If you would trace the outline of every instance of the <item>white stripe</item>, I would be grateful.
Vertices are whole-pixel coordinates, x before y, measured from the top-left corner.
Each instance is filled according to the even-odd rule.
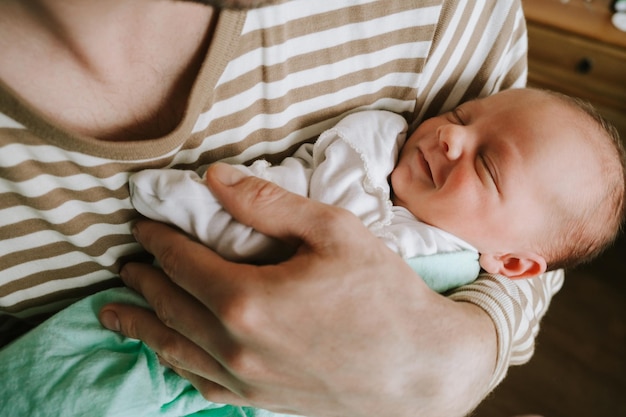
[[[110,271],[103,269],[80,277],[63,279],[63,280],[45,282],[40,285],[32,287],[12,293],[4,297],[0,297],[0,306],[8,307],[17,304],[22,301],[32,299],[63,290],[71,290],[87,286],[110,279],[114,276]],[[43,306],[35,307],[15,314],[16,317],[28,317],[50,311],[56,311],[59,309],[53,306],[60,304],[63,306],[69,305],[69,300],[63,300],[59,302]]]
[[[0,285],[15,281],[33,274],[47,273],[59,268],[60,265],[78,265],[85,262],[93,262],[102,265],[103,268],[113,265],[119,258],[130,253],[137,252],[138,243],[129,243],[122,245],[112,247],[101,256],[91,257],[76,251],[63,254],[58,256],[18,265],[4,270],[0,276]],[[50,292],[42,290],[52,286],[55,290],[62,289],[67,279],[55,281],[49,281],[40,285],[30,288],[38,294],[43,295]],[[15,292],[8,296],[1,299],[0,304],[8,303],[13,304],[24,299],[16,295],[21,292]],[[76,282],[80,282],[80,287],[91,283],[83,276],[78,278]],[[108,277],[112,274],[108,271],[104,271]],[[73,288],[71,285],[65,288]]]
[[[25,126],[24,126],[18,122],[13,119],[2,113],[0,113],[0,128],[26,129],[25,128]]]
[[[26,181],[18,182],[0,181],[0,193],[16,192],[25,197],[32,198],[39,197],[58,189],[74,191],[84,191],[91,188],[104,187],[115,191],[128,182],[129,173],[122,172],[105,179],[101,179],[87,174],[81,174],[64,177],[60,177],[44,174]]]
[[[482,54],[473,54],[467,62],[467,64],[463,66],[463,70],[455,87],[444,103],[444,108],[450,108],[456,106],[461,100],[467,89],[470,85],[470,83],[479,72],[481,67],[485,61],[485,56]],[[499,35],[491,32],[495,29],[489,23],[486,28],[482,31],[482,35],[476,47],[486,51],[491,50]],[[472,14],[469,19],[468,28],[478,27],[477,23],[481,16],[482,10],[474,9]],[[462,47],[466,50],[469,46],[469,42],[471,38],[471,34],[466,34],[461,39],[465,42]],[[463,54],[458,54],[458,59],[456,62],[456,67],[459,64]],[[495,2],[497,7],[499,2]],[[500,1],[500,5],[505,4]]]
[[[206,112],[200,115],[193,129],[194,133],[206,129],[211,121],[247,108],[261,97],[267,97],[267,99],[273,99],[285,96],[291,90],[308,86],[312,80],[319,83],[344,76],[354,72],[355,68],[361,71],[379,66],[383,63],[396,59],[400,56],[407,58],[425,58],[430,48],[430,42],[415,42],[408,44],[394,45],[384,49],[368,54],[359,55],[328,65],[321,66],[298,72],[292,73],[284,79],[273,83],[259,83],[253,87],[239,94],[222,101]],[[319,73],[321,69],[326,78],[320,78]]]
[[[334,118],[326,120],[291,133],[281,140],[270,142],[261,142],[248,147],[238,155],[223,160],[223,162],[234,164],[245,162],[266,154],[275,154],[283,151],[296,144],[301,143],[303,139],[318,136],[322,132],[332,127],[348,114],[359,111],[378,109],[384,109],[395,113],[412,112],[415,104],[414,100],[405,101],[388,98],[383,98],[370,105],[356,108],[345,114],[340,115]]]
[[[469,41],[471,40],[473,33],[465,33],[460,38],[458,46],[454,50],[459,52],[453,55],[454,61],[449,63],[446,69],[446,75],[439,78],[438,88],[433,89],[436,91],[444,85],[446,81],[450,79],[452,72],[456,69],[463,67],[463,71],[460,76],[455,87],[447,98],[444,104],[444,108],[448,108],[453,107],[460,102],[467,89],[484,62],[485,55],[481,54],[473,54],[465,65],[460,65],[464,54],[469,47]],[[477,23],[484,9],[480,8],[474,8],[469,18],[468,27],[473,28],[477,27]],[[491,38],[483,36],[476,48],[482,50],[487,50],[483,44],[488,42],[492,44],[498,36]],[[484,30],[483,34],[488,32],[488,30]],[[459,19],[463,16],[459,13]]]
[[[468,62],[459,80],[465,87],[469,86],[468,81],[473,79],[484,63],[484,56],[474,53]],[[483,32],[479,42],[480,48],[488,51],[492,49],[501,31],[501,27],[495,27],[490,21]],[[501,54],[498,58],[498,63],[490,74],[490,79],[484,87],[486,89],[492,87],[497,77],[507,73],[504,63],[510,59],[511,49],[505,48],[508,53]],[[510,8],[506,2],[495,2],[495,6],[490,17],[497,16],[505,16]],[[461,94],[456,95],[451,94],[444,105],[449,108],[454,106],[461,100]],[[475,27],[480,15],[479,11],[475,10],[468,27]],[[454,90],[460,93],[465,93],[461,87]],[[465,36],[468,40],[471,36]],[[488,91],[483,90],[483,93]]]
[[[259,48],[242,55],[232,60],[227,66],[219,83],[224,83],[239,77],[249,71],[252,63],[261,63],[266,66],[274,65],[285,62],[291,58],[341,45],[355,40],[366,39],[406,28],[415,28],[417,23],[421,26],[435,24],[439,16],[440,7],[430,7],[428,8],[420,9],[419,22],[417,22],[415,10],[395,14],[372,20],[366,25],[359,23],[350,24],[320,32],[314,33],[300,37],[287,39],[284,43],[265,48]]]
[[[0,147],[0,167],[9,168],[30,160],[36,160],[45,163],[51,163],[71,160],[83,166],[96,166],[111,162],[110,160],[91,156],[76,152],[67,151],[55,146],[47,145],[27,145],[16,143]]]
[[[101,223],[92,225],[69,238],[54,230],[45,230],[39,231],[23,236],[5,239],[0,247],[0,257],[22,251],[31,250],[48,244],[69,241],[74,246],[78,248],[85,248],[90,246],[103,237],[114,235],[129,235],[132,222],[120,224],[107,224]]]
[[[0,210],[0,216],[3,224],[12,224],[23,221],[33,219],[43,219],[53,224],[62,224],[67,222],[78,216],[86,213],[105,214],[110,214],[122,209],[131,209],[130,199],[119,200],[114,198],[108,198],[94,202],[85,202],[74,200],[70,200],[51,210],[39,210],[23,206],[16,206]]]
[[[497,67],[489,75],[489,79],[485,86],[485,90],[482,92],[484,96],[490,91],[501,89],[501,83],[505,78],[503,75],[509,73],[514,65],[522,58],[526,51],[527,39],[522,36],[513,46],[509,46],[508,53],[501,55]],[[513,81],[511,88],[523,88],[526,84],[527,69],[525,69],[518,79]],[[500,83],[497,86],[496,83]]]
[[[428,97],[425,98],[424,105],[419,113],[418,120],[422,119],[424,114],[439,91],[448,83],[453,72],[458,69],[460,60],[467,48],[471,33],[465,33],[460,37],[459,41],[454,47],[454,53],[449,57],[443,70],[437,74],[433,74],[435,70],[439,70],[439,64],[443,63],[444,54],[448,53],[448,46],[454,44],[453,39],[456,34],[454,29],[459,26],[465,10],[464,7],[472,7],[475,14],[481,12],[483,7],[478,7],[473,4],[469,6],[470,2],[458,2],[458,6],[448,25],[450,29],[446,31],[440,41],[439,48],[433,51],[424,70],[424,79],[431,87]],[[482,57],[482,53],[477,55]]]
[[[18,143],[15,143],[4,146],[0,146],[0,168],[9,168],[14,167],[24,162],[32,160],[44,163],[53,163],[66,161],[70,161],[78,165],[86,167],[95,167],[111,163],[119,162],[128,163],[141,163],[167,157],[177,152],[180,146],[165,154],[153,158],[149,158],[121,161],[93,156],[77,152],[68,151],[58,147],[49,145],[26,145]]]
[[[293,120],[300,116],[337,105],[345,101],[346,97],[355,97],[377,91],[389,86],[393,86],[414,88],[418,82],[419,74],[411,73],[402,73],[398,74],[389,74],[371,82],[358,84],[330,94],[299,102],[289,107],[280,113],[269,115],[258,115],[252,118],[246,123],[233,129],[223,131],[208,138],[204,142],[208,149],[212,149],[229,144],[237,143],[245,137],[259,129],[277,129],[284,125],[285,120]],[[197,150],[180,151],[175,157],[175,163],[182,163],[195,161]]]
[[[377,0],[363,0],[359,1],[351,0],[318,1],[302,0],[300,1],[292,0],[286,3],[273,6],[269,6],[251,10],[247,12],[247,18],[241,33],[245,34],[255,30],[273,27],[280,26],[297,19],[306,18],[317,15],[354,6],[376,2]]]

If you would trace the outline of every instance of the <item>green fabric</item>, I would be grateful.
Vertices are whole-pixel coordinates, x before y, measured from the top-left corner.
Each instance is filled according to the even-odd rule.
[[[114,417],[173,416],[221,417],[267,417],[277,415],[263,410],[209,403],[187,381],[160,365],[155,354],[139,341],[126,338],[102,328],[97,319],[98,310],[107,303],[114,301],[146,306],[145,302],[135,293],[127,289],[118,288],[102,292],[82,300],[59,313],[23,337],[15,341],[0,351],[0,374],[3,378],[0,394],[0,417],[73,416]]]
[[[479,256],[477,252],[471,251],[461,251],[457,252],[445,253],[416,257],[406,260],[413,270],[418,273],[430,288],[439,293],[444,293],[449,290],[455,288],[471,283],[476,279],[480,271],[479,261],[478,263]]]
[[[148,307],[139,295],[125,288],[118,288],[99,293],[77,302],[0,351],[0,374],[3,378],[3,385],[0,391],[0,417],[26,416],[31,417],[66,417],[79,416],[112,417],[192,416],[203,417],[273,417],[279,415],[264,410],[209,403],[188,382],[160,364],[155,354],[138,340],[125,338],[102,327],[97,318],[98,313],[105,304],[112,302],[128,303]],[[430,287],[439,292],[473,281],[478,273],[478,255],[473,252],[458,252],[413,258],[407,261],[424,279]]]

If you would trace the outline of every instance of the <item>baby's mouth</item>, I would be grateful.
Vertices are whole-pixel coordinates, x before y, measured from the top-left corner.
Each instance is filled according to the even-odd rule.
[[[432,184],[436,186],[430,166],[430,165],[426,158],[421,149],[418,148],[419,160],[419,162],[420,166],[432,183]]]

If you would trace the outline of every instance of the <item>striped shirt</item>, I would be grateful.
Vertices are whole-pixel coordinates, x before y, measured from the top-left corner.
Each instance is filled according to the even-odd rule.
[[[162,138],[133,142],[107,142],[76,135],[39,117],[0,83],[0,332],[2,345],[16,334],[79,298],[120,283],[116,275],[122,262],[143,255],[130,233],[131,223],[139,217],[129,202],[127,182],[129,174],[145,168],[169,167],[194,169],[218,160],[243,164],[262,157],[276,163],[304,142],[311,141],[350,112],[367,109],[386,109],[403,115],[413,126],[425,118],[450,109],[465,100],[524,85],[526,74],[526,31],[520,1],[360,0],[307,1],[293,0],[254,11],[221,11],[210,49],[190,95],[185,115],[175,130]],[[532,280],[514,283],[498,276],[484,276],[472,285],[458,290],[452,298],[476,303],[492,316],[498,332],[499,354],[493,385],[503,377],[509,364],[526,362],[532,353],[538,322],[562,281],[561,271]]]

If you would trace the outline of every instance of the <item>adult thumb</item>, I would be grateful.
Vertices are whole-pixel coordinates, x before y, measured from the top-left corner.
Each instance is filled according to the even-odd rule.
[[[337,209],[290,192],[268,181],[249,175],[234,167],[223,163],[217,163],[210,166],[206,174],[206,181],[209,188],[225,209],[239,222],[249,226],[266,235],[286,241],[309,241],[313,230],[322,226],[323,220],[330,213]]]

